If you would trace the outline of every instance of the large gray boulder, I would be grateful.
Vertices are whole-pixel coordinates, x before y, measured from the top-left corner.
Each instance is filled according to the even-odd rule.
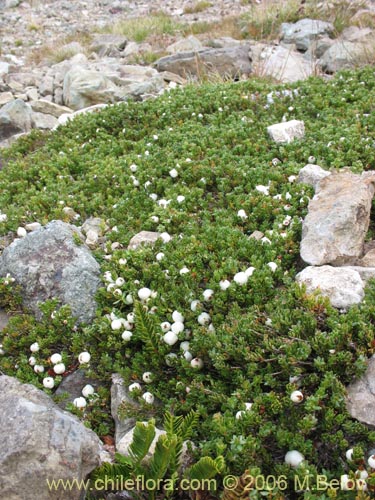
[[[348,386],[347,391],[346,405],[349,413],[352,417],[367,425],[375,426],[375,355],[369,360],[367,369],[364,375],[358,380]]]
[[[63,96],[64,104],[70,108],[77,110],[85,108],[98,103],[115,103],[113,102],[124,100],[126,93],[120,88],[106,75],[97,71],[88,70],[77,66],[68,71],[64,79],[63,90]]]
[[[4,105],[0,110],[0,142],[16,134],[30,131],[33,125],[32,114],[32,110],[29,104],[20,99],[16,99]]]
[[[304,52],[308,50],[312,42],[320,38],[333,35],[334,31],[334,27],[332,23],[313,19],[306,18],[300,20],[295,23],[282,23],[281,28],[281,38],[284,43],[289,44],[295,44],[297,50]]]
[[[319,181],[314,198],[309,202],[308,213],[302,225],[301,257],[306,263],[317,266],[325,264],[341,265],[353,263],[363,255],[365,237],[369,226],[372,201],[375,191],[375,175],[363,174],[362,176],[354,174],[349,171],[343,171],[329,175]]]
[[[76,500],[82,498],[83,491],[73,487],[68,492],[61,487],[56,489],[48,487],[48,481],[83,480],[100,462],[101,443],[96,434],[84,426],[77,417],[58,408],[46,394],[29,384],[22,384],[14,378],[0,375],[0,484],[1,498],[9,500],[61,500],[65,499]]]
[[[168,71],[179,75],[185,78],[192,77],[200,77],[206,74],[215,74],[224,77],[237,78],[244,74],[251,74],[251,61],[249,55],[250,46],[246,44],[243,45],[218,49],[205,49],[196,51],[182,52],[162,58],[155,62],[156,67],[159,72]]]
[[[122,35],[112,34],[100,34],[96,35],[90,46],[90,49],[95,52],[101,57],[109,56],[110,57],[118,57],[122,56],[128,41],[126,37]]]
[[[307,164],[300,170],[298,175],[297,182],[312,186],[313,186],[315,190],[317,186],[320,181],[331,174],[331,172],[325,170],[318,165],[314,164]]]
[[[306,268],[296,276],[296,282],[306,285],[306,290],[308,294],[312,294],[316,291],[329,298],[332,306],[341,309],[346,309],[351,306],[361,302],[364,296],[364,291],[365,283],[361,278],[358,272],[348,267],[334,267],[326,265],[319,267],[310,266]]]
[[[94,318],[96,309],[94,297],[97,290],[100,285],[100,269],[99,265],[85,245],[77,245],[74,238],[84,238],[76,227],[60,221],[52,221],[44,227],[29,234],[22,239],[17,239],[4,250],[0,258],[0,276],[5,276],[8,272],[22,288],[24,302],[38,317],[41,314],[37,304],[52,298],[58,298],[62,303],[70,306],[73,314],[79,322],[89,322]]]

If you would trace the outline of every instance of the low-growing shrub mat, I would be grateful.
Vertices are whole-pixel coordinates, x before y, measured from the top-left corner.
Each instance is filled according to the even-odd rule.
[[[8,217],[1,224],[2,236],[27,222],[38,221],[43,224],[55,219],[70,221],[67,205],[81,216],[72,221],[79,226],[89,215],[106,219],[110,226],[106,251],[95,251],[103,272],[109,271],[98,296],[98,315],[91,326],[75,326],[66,308],[54,313],[56,302],[44,305],[44,320],[38,323],[29,315],[17,312],[0,337],[4,353],[0,358],[0,371],[43,388],[43,378],[52,367],[48,357],[60,351],[68,371],[76,370],[78,353],[89,350],[92,359],[87,374],[96,377],[101,388],[83,411],[73,410],[102,437],[113,433],[109,407],[110,374],[118,371],[128,384],[140,382],[142,390],[134,393],[142,408],[134,410],[139,420],[154,416],[160,424],[165,408],[183,416],[193,409],[200,413],[200,422],[193,437],[196,455],[225,456],[226,472],[239,475],[256,466],[262,475],[286,475],[291,481],[296,474],[326,474],[329,479],[339,477],[353,467],[345,458],[346,449],[359,445],[367,458],[375,440],[374,431],[349,417],[345,407],[345,386],[364,373],[367,359],[374,353],[375,287],[370,282],[364,302],[345,313],[333,309],[325,298],[310,297],[294,283],[295,273],[304,267],[299,257],[301,225],[313,189],[296,183],[294,177],[310,159],[329,169],[349,166],[354,173],[375,168],[375,77],[373,67],[339,74],[328,81],[314,78],[288,86],[275,86],[255,80],[231,84],[193,86],[169,92],[154,100],[110,106],[100,113],[81,116],[48,136],[33,132],[2,153],[4,165],[0,173],[0,211]],[[134,309],[141,287],[156,291],[148,301],[147,321],[138,316],[129,342],[122,339],[123,330],[112,330],[109,314],[125,319]],[[268,136],[266,126],[289,119],[305,120],[306,138],[287,144],[275,144]],[[168,233],[173,239],[131,251],[125,250],[132,236],[143,229]],[[160,324],[171,320],[174,309],[184,316],[184,329],[175,345],[165,344]],[[274,488],[271,497],[331,499],[333,492],[281,492]],[[294,470],[283,461],[287,451],[296,449],[305,456],[305,464]],[[29,364],[30,345],[38,341],[37,361],[45,367],[45,374],[36,374]],[[19,308],[11,284],[1,284],[2,302]],[[190,354],[204,362],[202,369],[193,369],[179,345],[188,339]],[[251,267],[256,268],[243,285],[234,282],[234,275]],[[162,404],[147,405],[140,396],[150,391]],[[297,405],[289,397],[297,389],[303,393],[304,400]],[[196,320],[202,312],[208,313],[212,326]],[[337,491],[336,498],[355,498],[356,493]],[[141,379],[144,372],[152,372],[152,382],[146,385]],[[264,232],[263,241],[248,237],[256,230]],[[203,291],[212,288],[213,297],[205,301]],[[108,287],[109,281],[121,277],[118,286]],[[113,242],[121,243],[120,249],[110,250]],[[132,414],[131,408],[124,408],[124,414]]]

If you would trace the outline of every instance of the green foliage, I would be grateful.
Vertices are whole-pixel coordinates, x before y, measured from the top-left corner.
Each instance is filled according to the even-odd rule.
[[[140,389],[131,394],[135,404],[129,411],[140,420],[147,413],[160,423],[167,408],[165,428],[178,439],[169,441],[168,458],[163,455],[166,442],[159,444],[163,459],[154,466],[160,474],[169,460],[167,475],[174,481],[182,436],[189,436],[179,416],[194,420],[192,412],[200,414],[200,423],[190,435],[195,461],[225,457],[225,472],[241,478],[246,470],[258,469],[261,475],[285,475],[290,483],[285,497],[316,500],[332,495],[325,492],[296,493],[291,486],[294,475],[325,474],[332,479],[354,472],[344,456],[348,448],[362,448],[365,465],[375,437],[373,430],[349,417],[345,402],[345,387],[365,372],[367,359],[375,353],[375,284],[369,281],[364,301],[344,314],[332,308],[326,298],[308,295],[293,279],[302,267],[299,255],[301,225],[313,189],[293,181],[311,155],[325,169],[340,169],[348,165],[354,173],[375,169],[375,80],[373,68],[344,72],[327,81],[314,79],[278,87],[257,80],[221,85],[189,86],[141,103],[123,103],[94,114],[80,116],[54,134],[31,133],[3,152],[4,167],[0,172],[0,212],[8,216],[0,224],[1,236],[28,222],[64,219],[64,206],[69,206],[80,216],[79,225],[89,216],[101,217],[108,225],[106,249],[94,251],[103,271],[103,286],[97,294],[98,314],[92,325],[75,325],[67,310],[54,302],[46,304],[41,322],[11,306],[15,313],[6,329],[0,333],[0,371],[42,387],[43,378],[52,367],[49,357],[60,351],[67,369],[76,370],[78,353],[88,350],[92,357],[87,372],[101,383],[104,390],[77,414],[103,436],[111,430],[108,389],[112,372],[121,373],[126,386],[138,381]],[[285,120],[304,119],[306,130],[305,138],[288,144],[276,144],[269,139],[266,126]],[[129,240],[141,230],[168,232],[172,240],[128,250]],[[184,316],[183,327],[167,345],[161,324],[172,323],[174,310]],[[304,465],[297,470],[284,463],[285,452],[295,449],[305,456]],[[35,373],[29,362],[31,343],[39,342],[37,361],[45,367],[44,375]],[[3,306],[13,301],[13,285],[0,285]],[[244,285],[235,284],[234,275],[251,267],[255,269]],[[305,396],[299,405],[292,402],[289,395],[298,388]],[[138,291],[145,286],[153,292],[148,300],[139,301]],[[152,406],[141,398],[147,390],[156,398]],[[191,367],[190,356],[202,360],[201,370]],[[265,241],[249,238],[255,230],[264,232]],[[122,319],[123,328],[112,328],[113,317]],[[209,315],[209,325],[197,320],[203,311]],[[211,288],[214,295],[207,300],[202,293]],[[257,186],[269,187],[269,196],[260,192]],[[238,216],[239,209],[245,210],[247,218]],[[144,375],[151,371],[152,377],[145,382]],[[225,279],[230,282],[229,288],[222,287]],[[55,387],[62,379],[55,376]]]

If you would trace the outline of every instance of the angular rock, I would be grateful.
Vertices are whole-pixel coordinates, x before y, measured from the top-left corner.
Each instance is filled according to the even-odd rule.
[[[299,139],[303,138],[305,133],[304,122],[297,120],[290,120],[292,121],[278,123],[267,127],[267,131],[269,135],[275,142],[282,143],[290,143],[295,139]]]
[[[39,86],[39,94],[42,96],[53,95],[54,87],[54,78],[50,76],[45,76],[42,80]]]
[[[325,52],[319,61],[319,65],[323,71],[330,74],[345,68],[351,68],[357,66],[360,61],[364,62],[366,57],[366,52],[368,56],[373,53],[373,47],[370,47],[366,50],[364,44],[347,41],[338,40]]]
[[[375,426],[375,355],[368,362],[368,366],[364,375],[358,380],[348,386],[347,390],[346,407],[351,417],[367,425]]]
[[[319,181],[326,177],[332,173],[322,169],[319,165],[313,164],[307,164],[300,170],[298,175],[297,182],[313,186],[315,190]]]
[[[324,296],[328,297],[332,306],[341,309],[346,309],[352,305],[360,303],[364,296],[364,290],[365,284],[358,272],[347,267],[334,267],[325,265],[320,267],[310,266],[306,268],[296,276],[296,281],[301,284],[305,284],[307,293],[311,294],[318,291]]]
[[[0,308],[0,332],[6,327],[9,321],[10,317],[4,309]]]
[[[41,314],[37,304],[52,298],[57,298],[64,304],[68,304],[77,320],[81,322],[89,322],[95,316],[96,306],[94,296],[100,284],[100,269],[99,265],[85,245],[77,245],[74,240],[74,235],[79,238],[83,237],[76,227],[60,221],[52,221],[44,227],[31,233],[21,239],[17,239],[4,250],[0,258],[0,276],[5,276],[8,272],[22,288],[22,294],[25,305],[31,309],[39,318]]]
[[[366,284],[368,280],[375,278],[375,267],[373,262],[369,263],[370,264],[367,268],[365,263],[361,259],[360,264],[361,265],[345,266],[345,269],[350,269],[355,271],[359,274],[361,278]]]
[[[0,61],[0,78],[9,73],[10,64],[6,62],[2,61]]]
[[[24,132],[29,132],[32,127],[32,110],[30,106],[21,99],[16,99],[3,106],[0,110],[0,142],[12,136]]]
[[[354,259],[362,258],[364,248],[364,241],[369,225],[372,200],[375,192],[375,175],[356,175],[346,171],[342,171],[338,173],[333,173],[320,181],[317,186],[316,194],[309,204],[308,213],[303,223],[301,247],[300,253],[303,260],[309,264],[314,265],[332,264],[337,265],[351,264]]]
[[[194,77],[200,77],[206,74],[217,74],[223,77],[238,78],[243,74],[248,75],[251,73],[251,63],[249,55],[250,45],[242,45],[237,47],[229,47],[221,49],[206,49],[195,52],[184,52],[164,57],[155,62],[155,66],[159,72],[168,71],[175,73],[185,78]]]
[[[132,237],[129,243],[128,248],[129,250],[133,250],[137,249],[140,245],[149,244],[153,244],[156,242],[160,235],[161,234],[157,232],[147,231],[141,231]]]
[[[57,118],[52,115],[36,112],[34,112],[32,116],[33,122],[33,126],[36,128],[46,130],[52,130],[58,123],[58,122]]]
[[[110,57],[117,57],[121,56],[126,46],[128,41],[126,37],[122,35],[110,34],[102,34],[96,35],[90,46],[90,49],[95,52],[101,57],[109,56]]]
[[[87,235],[90,230],[96,232],[99,236],[103,236],[104,232],[108,230],[109,228],[105,221],[103,219],[96,217],[91,217],[87,219],[86,219],[81,228],[82,232]]]
[[[71,113],[72,111],[71,109],[65,106],[61,106],[54,103],[46,100],[40,99],[41,100],[31,101],[30,104],[31,108],[36,112],[52,115],[58,119],[62,114],[67,113]]]
[[[28,384],[22,384],[14,378],[0,375],[0,437],[2,445],[0,449],[0,489],[2,497],[8,500],[60,500],[66,497],[66,492],[61,487],[56,490],[48,488],[47,480],[83,480],[100,462],[99,458],[101,443],[98,437],[71,414],[60,410],[45,393]],[[82,492],[73,487],[69,492],[69,500],[77,500],[81,498]]]
[[[121,89],[106,76],[100,72],[84,69],[80,67],[74,67],[65,75],[63,91],[64,104],[75,110],[82,109],[98,103],[113,103],[117,101],[124,100],[126,93]]]
[[[257,72],[263,76],[270,76],[281,82],[295,82],[300,80],[304,80],[313,75],[315,71],[315,67],[314,63],[305,59],[300,53],[281,46],[266,46],[260,53],[256,66],[257,68]],[[253,52],[257,49],[253,48]]]
[[[95,104],[97,105],[89,106],[89,107],[78,110],[72,113],[66,113],[62,115],[58,118],[58,124],[56,128],[60,125],[64,125],[67,123],[75,117],[82,114],[88,113],[97,112],[106,107],[107,107],[107,104]]]
[[[174,54],[181,52],[188,52],[202,50],[203,46],[199,39],[191,35],[186,38],[181,39],[170,45],[166,49],[167,53]]]
[[[299,20],[295,23],[282,23],[281,28],[281,38],[285,44],[295,44],[297,49],[303,52],[307,51],[312,41],[322,37],[333,35],[335,30],[333,24],[328,22],[307,18]]]

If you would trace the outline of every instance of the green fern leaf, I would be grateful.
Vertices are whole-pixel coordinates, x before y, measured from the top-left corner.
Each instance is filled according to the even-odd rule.
[[[176,447],[177,443],[177,437],[175,436],[170,437],[166,435],[161,435],[158,440],[156,444],[155,451],[152,458],[150,462],[149,471],[150,477],[156,481],[164,477],[169,467],[170,461]]]
[[[191,438],[192,434],[198,423],[199,417],[199,413],[195,411],[191,411],[185,416],[181,425],[180,434],[183,441],[185,441]]]
[[[160,348],[160,339],[156,331],[155,325],[149,315],[145,310],[141,303],[137,302],[135,305],[135,318],[136,334],[141,341],[145,344],[145,348],[147,352],[153,355],[159,352]]]
[[[133,440],[129,448],[130,455],[135,465],[137,465],[141,462],[148,452],[152,442],[155,436],[155,422],[153,418],[147,423],[137,422],[134,429],[133,436]]]
[[[105,482],[105,484],[111,484],[112,480],[114,485],[121,477],[125,480],[130,478],[132,474],[133,468],[128,464],[124,464],[112,463],[104,462],[101,466],[94,470],[91,476],[92,480],[95,481],[100,480]]]
[[[224,468],[224,459],[221,455],[215,459],[210,458],[212,457],[203,457],[195,464],[188,469],[187,470],[185,475],[191,480],[194,479],[201,481],[205,479],[211,479],[222,472]]]

